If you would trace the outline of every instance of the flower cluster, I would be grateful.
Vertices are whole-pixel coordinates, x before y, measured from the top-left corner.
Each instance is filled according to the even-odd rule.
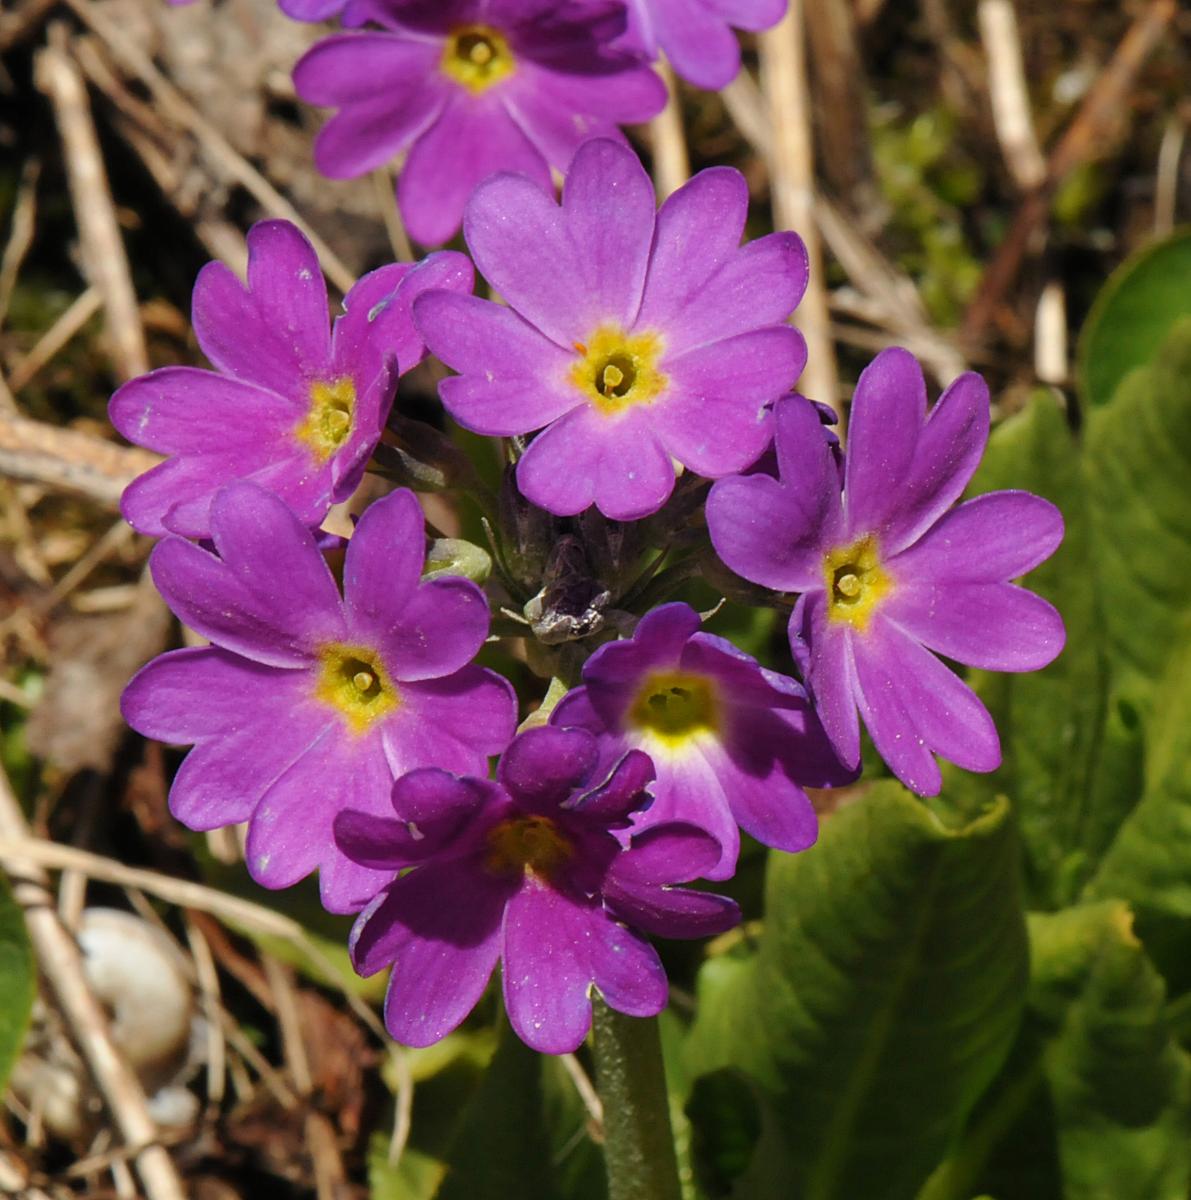
[[[385,1017],[398,1040],[426,1046],[457,1026],[481,998],[498,963],[511,1024],[528,1044],[549,1053],[574,1050],[590,1027],[592,988],[620,1012],[651,1016],[666,1004],[666,976],[647,936],[695,937],[723,931],[740,917],[732,900],[682,884],[733,877],[744,833],[782,852],[806,851],[818,834],[810,789],[848,786],[860,773],[862,724],[892,773],[921,795],[941,789],[938,755],[972,771],[992,771],[1001,759],[996,729],[976,694],[942,659],[1001,672],[1039,669],[1062,649],[1063,622],[1047,603],[1012,581],[1048,557],[1063,536],[1059,512],[1035,495],[1002,491],[960,503],[989,436],[989,393],[978,375],[962,374],[931,408],[918,362],[896,347],[879,354],[857,383],[846,447],[830,427],[836,415],[794,392],[807,352],[790,319],[807,283],[807,255],[793,232],[742,243],[749,202],[744,177],[727,167],[704,170],[657,208],[650,179],[614,127],[657,108],[660,86],[640,58],[660,46],[694,79],[724,80],[738,62],[729,24],[753,29],[779,18],[784,4],[722,0],[633,0],[631,29],[623,5],[594,0],[347,0],[345,24],[382,26],[318,44],[296,72],[302,94],[341,107],[320,140],[320,161],[340,174],[369,169],[409,145],[401,196],[416,236],[434,243],[463,223],[467,249],[376,269],[351,288],[332,327],[316,255],[292,225],[265,221],[250,232],[247,283],[213,263],[194,287],[194,330],[214,370],[167,367],[124,385],[111,400],[112,423],[130,440],[168,456],[126,491],[124,513],[139,530],[161,538],[150,559],[156,584],[181,621],[209,644],[165,653],[131,680],[122,709],[140,733],[193,747],[172,784],[172,812],[194,830],[247,824],[246,867],[264,887],[285,888],[317,870],[324,906],[356,916],[351,955],[363,975],[393,967]],[[437,386],[443,409],[464,428],[497,440],[506,475],[498,498],[465,471],[443,431],[392,413],[397,381],[430,353],[455,372]],[[682,588],[698,574],[788,614],[789,668],[778,674],[708,628]],[[380,480],[462,488],[485,514],[490,553],[445,539],[430,548],[420,501],[409,487],[356,489],[370,465]],[[518,733],[518,698],[484,645],[507,640],[550,687]],[[357,520],[349,539],[320,528],[331,507],[355,497]],[[326,16],[339,5],[287,0],[294,16]],[[501,303],[473,295],[473,262]],[[558,200],[546,164],[570,168]]]

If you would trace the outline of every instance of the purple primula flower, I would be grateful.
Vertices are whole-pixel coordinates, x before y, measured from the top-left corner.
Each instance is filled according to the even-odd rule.
[[[620,136],[617,125],[647,120],[663,108],[667,91],[658,76],[634,54],[611,44],[626,29],[623,6],[603,0],[358,0],[348,8],[353,24],[366,17],[382,25],[385,31],[340,35],[315,45],[298,64],[293,75],[299,95],[309,103],[340,108],[316,139],[315,158],[320,171],[333,178],[355,177],[381,166],[409,147],[398,185],[398,203],[410,234],[424,245],[440,244],[457,232],[468,195],[482,179],[503,169],[524,173],[549,190],[551,165],[563,171],[587,136]]]
[[[438,252],[416,265],[394,264],[365,275],[346,295],[343,313],[329,329],[326,288],[315,251],[297,228],[285,221],[264,221],[250,229],[247,287],[224,263],[211,262],[199,274],[193,293],[193,325],[199,345],[216,370],[167,366],[130,381],[114,393],[109,408],[112,424],[130,441],[171,457],[134,481],[125,491],[121,508],[128,522],[143,533],[208,537],[211,501],[221,485],[247,478],[280,496],[307,525],[318,525],[332,505],[353,493],[379,440],[395,394],[397,375],[417,365],[426,351],[409,315],[412,298],[427,288],[471,291],[474,271],[463,254]]]
[[[758,32],[779,23],[786,11],[788,0],[626,0],[630,15],[628,41],[652,59],[657,57],[659,49],[665,53],[679,75],[699,87],[712,90],[723,88],[739,73],[741,62],[740,48],[732,27]]]
[[[723,638],[700,631],[700,616],[685,603],[671,603],[653,610],[641,620],[632,639],[607,644],[594,653],[582,668],[583,685],[565,696],[550,716],[553,726],[584,728],[598,737],[602,763],[614,761],[632,747],[649,753],[657,769],[654,804],[635,818],[634,830],[678,819],[698,825],[718,839],[722,852],[718,863],[706,877],[721,880],[733,875],[739,851],[739,826],[765,844],[788,852],[806,849],[817,837],[817,819],[803,786],[825,787],[852,781],[856,772],[843,769],[797,681],[767,670]]]
[[[582,731],[542,727],[523,734],[508,747],[493,782],[424,769],[399,778],[392,792],[392,813],[386,818],[348,811],[336,818],[335,831],[341,850],[367,868],[386,869],[392,881],[356,921],[351,940],[352,963],[365,977],[393,965],[385,1009],[386,1024],[396,1040],[411,1046],[428,1046],[454,1029],[477,1003],[498,960],[502,962],[506,1010],[521,1040],[542,1053],[575,1051],[590,1027],[592,984],[613,1009],[635,1016],[653,1016],[667,1004],[667,978],[655,951],[638,931],[683,939],[721,932],[738,922],[740,912],[730,899],[673,886],[703,875],[719,859],[719,846],[706,832],[684,823],[660,824],[622,844],[634,813],[647,803],[653,767],[645,753],[630,751],[608,775],[597,771],[599,755],[596,740]]]
[[[640,518],[661,508],[675,484],[675,460],[702,476],[716,477],[742,469],[761,455],[770,437],[769,405],[795,382],[805,362],[805,343],[785,321],[800,299],[808,277],[805,249],[795,233],[776,233],[740,247],[749,200],[744,178],[732,168],[706,169],[670,197],[656,213],[652,182],[634,154],[614,142],[594,139],[576,154],[559,208],[551,194],[529,179],[506,174],[481,185],[468,206],[464,233],[477,265],[508,306],[436,292],[420,298],[414,315],[432,351],[461,374],[440,385],[444,405],[461,424],[484,435],[511,436],[542,429],[517,464],[517,483],[528,500],[560,516],[578,513],[593,503],[606,515],[619,521]]]
[[[942,781],[934,752],[971,771],[993,771],[1002,760],[996,728],[980,700],[930,650],[968,665],[992,670],[1027,671],[1043,667],[1058,655],[1066,638],[1060,616],[1048,602],[1009,581],[1042,563],[1060,543],[1064,527],[1059,510],[1042,498],[1020,491],[990,492],[951,509],[979,464],[989,433],[989,397],[984,380],[969,372],[952,383],[929,415],[923,371],[907,350],[884,350],[860,377],[853,402],[841,498],[839,470],[811,405],[797,398],[780,401],[774,418],[779,479],[759,475],[722,480],[713,487],[706,509],[714,549],[733,571],[763,586],[803,593],[790,619],[790,643],[809,684],[822,723],[846,763],[860,762],[858,708],[880,754],[904,784],[923,795],[938,793]]]
[[[287,887],[319,867],[322,902],[332,911],[357,911],[389,879],[352,861],[336,850],[332,835],[334,814],[347,807],[386,813],[393,778],[416,767],[437,766],[460,772],[485,772],[487,756],[501,751],[515,730],[515,700],[507,681],[470,663],[489,631],[488,603],[474,583],[456,577],[420,582],[425,546],[423,515],[413,494],[401,489],[373,503],[361,517],[346,550],[343,598],[309,531],[277,497],[249,482],[222,488],[211,507],[211,534],[219,557],[180,537],[167,537],[153,551],[151,562],[155,584],[179,619],[214,644],[163,654],[136,674],[124,693],[121,707],[129,724],[143,734],[167,742],[196,744],[175,778],[169,801],[175,817],[197,831],[249,821],[246,861],[251,875],[267,888]]]

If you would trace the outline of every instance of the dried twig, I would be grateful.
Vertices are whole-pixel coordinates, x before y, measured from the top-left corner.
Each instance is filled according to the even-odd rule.
[[[1068,342],[1065,293],[1061,282],[1053,280],[1043,288],[1036,309],[1034,339],[1035,373],[1039,381],[1056,386],[1064,385],[1068,379]]]
[[[1085,97],[1082,106],[1048,157],[1044,181],[1023,199],[1009,232],[983,277],[964,319],[964,337],[973,342],[981,337],[1018,274],[1039,228],[1045,223],[1053,193],[1069,172],[1102,147],[1104,133],[1127,110],[1126,97],[1139,71],[1163,37],[1178,8],[1178,0],[1152,0],[1146,9],[1135,19],[1111,59]]]
[[[39,88],[50,98],[61,137],[73,205],[84,262],[90,280],[100,292],[106,314],[108,339],[117,372],[124,381],[148,371],[148,355],[128,262],[89,105],[84,82],[76,64],[63,47],[63,37],[59,36],[37,54],[35,77]]]
[[[35,32],[56,5],[59,0],[27,0],[13,11],[0,14],[0,54],[3,54]]]
[[[660,197],[664,199],[684,184],[690,176],[690,165],[683,122],[679,86],[670,64],[664,58],[659,65],[659,71],[667,87],[668,96],[665,108],[649,123],[655,186]]]
[[[314,231],[293,206],[268,180],[239,153],[223,135],[195,109],[155,65],[144,51],[99,7],[86,0],[67,0],[71,8],[108,46],[117,60],[150,90],[161,116],[195,136],[213,164],[227,179],[243,186],[271,216],[287,220],[298,226],[311,242],[329,279],[342,292],[348,291],[355,281],[354,275],[323,239]]]
[[[996,133],[1008,168],[1019,189],[1026,192],[1042,183],[1046,167],[1033,125],[1016,14],[1012,0],[980,0],[977,15],[988,64],[988,89]]]
[[[21,266],[33,242],[36,220],[36,188],[40,170],[40,161],[32,157],[25,164],[22,171],[13,208],[8,240],[0,261],[0,328],[4,324]]]
[[[134,478],[157,464],[160,457],[140,449],[124,447],[91,435],[0,412],[0,474],[14,479],[40,483],[84,495],[114,509],[118,507],[121,493]]]
[[[770,162],[775,228],[797,230],[806,244],[810,265],[810,277],[806,294],[795,313],[795,322],[802,330],[808,342],[808,362],[802,386],[811,397],[839,408],[836,361],[832,340],[817,228],[814,219],[814,168],[810,102],[806,79],[803,0],[792,0],[786,16],[778,25],[759,36],[763,89],[767,97],[773,134]]]
[[[1155,179],[1154,232],[1157,237],[1164,237],[1170,234],[1174,227],[1178,205],[1180,166],[1186,141],[1186,121],[1173,117],[1166,124],[1160,145]]]
[[[145,1096],[137,1077],[112,1040],[103,1009],[86,981],[80,950],[58,917],[45,873],[38,864],[21,851],[29,841],[28,826],[5,773],[0,768],[0,843],[0,862],[12,880],[14,897],[24,912],[27,927],[41,971],[113,1117],[121,1135],[135,1155],[136,1170],[148,1200],[184,1200],[183,1184],[167,1151],[158,1142],[158,1129],[148,1110]]]
[[[101,308],[103,303],[99,288],[92,285],[79,295],[44,334],[27,354],[16,362],[8,382],[14,392],[19,393],[70,341]]]

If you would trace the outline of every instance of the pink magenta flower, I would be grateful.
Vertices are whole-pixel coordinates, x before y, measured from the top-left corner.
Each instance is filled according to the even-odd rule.
[[[739,72],[741,64],[740,48],[732,27],[753,31],[766,29],[778,23],[786,12],[788,0],[627,0],[630,15],[629,38],[651,59],[656,58],[659,50],[665,53],[678,74],[698,87],[715,90],[725,87]]]
[[[199,274],[193,293],[193,326],[200,347],[216,370],[167,366],[130,381],[113,394],[109,408],[111,422],[129,441],[170,457],[128,486],[121,501],[124,517],[140,532],[158,536],[170,532],[197,538],[208,537],[210,506],[219,487],[236,480],[250,480],[280,496],[307,525],[318,526],[332,505],[353,493],[379,440],[394,397],[398,374],[416,366],[426,352],[409,314],[413,297],[429,287],[471,291],[472,267],[464,255],[440,251],[416,265],[394,264],[365,275],[346,295],[343,314],[329,327],[327,291],[315,252],[297,228],[282,220],[254,224],[248,235],[249,258],[247,287],[222,262],[209,263]]]
[[[448,412],[470,430],[498,437],[538,432],[517,464],[517,485],[529,501],[557,515],[573,515],[594,503],[608,518],[638,519],[661,508],[675,486],[674,459],[697,474],[713,478],[741,470],[760,455],[770,438],[769,404],[791,387],[805,363],[802,335],[785,323],[806,288],[807,262],[803,244],[794,233],[776,233],[740,246],[749,200],[744,178],[730,167],[705,169],[656,210],[652,182],[633,153],[614,142],[594,139],[579,151],[568,175],[560,208],[548,191],[524,177],[504,175],[480,185],[468,207],[464,233],[477,266],[508,306],[436,292],[421,296],[414,315],[432,351],[461,375],[440,384]]]
[[[398,203],[410,234],[423,245],[438,245],[457,232],[468,196],[480,181],[502,169],[524,173],[545,188],[551,187],[550,166],[566,171],[579,145],[590,136],[620,136],[617,125],[647,120],[663,108],[667,96],[661,80],[635,55],[612,44],[626,26],[623,6],[599,0],[367,0],[350,6],[354,24],[366,17],[383,26],[383,31],[337,35],[314,46],[298,64],[293,75],[299,95],[309,103],[341,109],[318,135],[314,157],[321,172],[336,179],[361,175],[410,150],[398,182]]]
[[[774,427],[780,478],[759,475],[722,480],[713,487],[707,503],[708,526],[716,551],[728,566],[746,579],[780,590],[802,592],[789,624],[792,649],[804,672],[824,726],[846,764],[859,764],[859,711],[879,753],[905,785],[924,795],[937,793],[942,783],[934,752],[970,771],[993,771],[1001,761],[999,740],[991,717],[972,690],[930,652],[990,671],[1028,671],[1043,667],[1058,655],[1066,639],[1061,618],[1049,602],[1009,581],[1030,571],[1054,552],[1064,534],[1061,514],[1050,502],[1024,491],[1002,491],[979,496],[952,509],[981,459],[989,431],[989,394],[982,378],[969,372],[953,382],[929,414],[922,368],[906,350],[883,351],[860,377],[853,402],[843,481],[812,406],[796,396],[778,403]]]
[[[653,1016],[667,1004],[667,977],[655,951],[639,931],[683,939],[721,932],[739,921],[739,910],[731,899],[673,886],[703,875],[719,858],[719,845],[705,832],[685,823],[660,824],[622,844],[634,813],[647,803],[653,767],[645,753],[629,752],[609,774],[599,771],[596,740],[583,731],[544,727],[522,734],[504,752],[495,783],[426,769],[397,780],[388,817],[345,812],[336,819],[335,832],[343,851],[368,868],[387,869],[391,882],[358,918],[351,937],[351,954],[357,971],[366,976],[393,965],[385,1006],[385,1021],[394,1038],[409,1046],[428,1046],[454,1029],[477,1003],[496,964],[502,962],[505,1006],[516,1033],[535,1050],[555,1054],[576,1050],[590,1027],[593,984],[612,1008],[633,1016]]]
[[[399,490],[373,503],[361,517],[346,551],[343,598],[312,534],[277,497],[249,482],[221,489],[211,508],[211,533],[218,556],[180,537],[167,537],[154,548],[151,563],[155,583],[175,614],[213,645],[168,652],[141,669],[125,690],[121,709],[132,728],[159,741],[195,745],[173,781],[169,804],[176,818],[196,831],[249,821],[246,858],[250,875],[267,888],[286,888],[319,867],[322,901],[330,911],[358,911],[388,879],[340,854],[332,837],[332,819],[344,808],[387,813],[393,778],[409,770],[432,765],[455,771],[484,773],[487,756],[500,752],[514,732],[515,702],[510,684],[471,662],[488,633],[489,609],[480,588],[459,577],[420,582],[425,548],[422,512],[412,492]]]
[[[827,787],[852,781],[856,773],[842,768],[797,681],[767,670],[723,638],[701,631],[700,615],[683,602],[655,608],[640,621],[632,638],[603,645],[583,666],[583,685],[565,696],[551,715],[552,725],[583,728],[597,737],[603,762],[615,761],[632,747],[647,752],[655,764],[654,804],[635,818],[635,830],[674,820],[689,822],[709,831],[721,845],[720,861],[705,874],[715,880],[733,876],[739,851],[739,826],[766,845],[788,851],[804,850],[817,839],[817,819],[803,786]]]

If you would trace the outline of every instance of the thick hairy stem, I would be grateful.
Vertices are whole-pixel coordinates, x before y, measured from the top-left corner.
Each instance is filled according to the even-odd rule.
[[[595,998],[594,1009],[596,1082],[604,1113],[605,1151],[610,1200],[680,1200],[681,1196],[657,1020],[628,1017],[609,1008],[602,1000]]]

